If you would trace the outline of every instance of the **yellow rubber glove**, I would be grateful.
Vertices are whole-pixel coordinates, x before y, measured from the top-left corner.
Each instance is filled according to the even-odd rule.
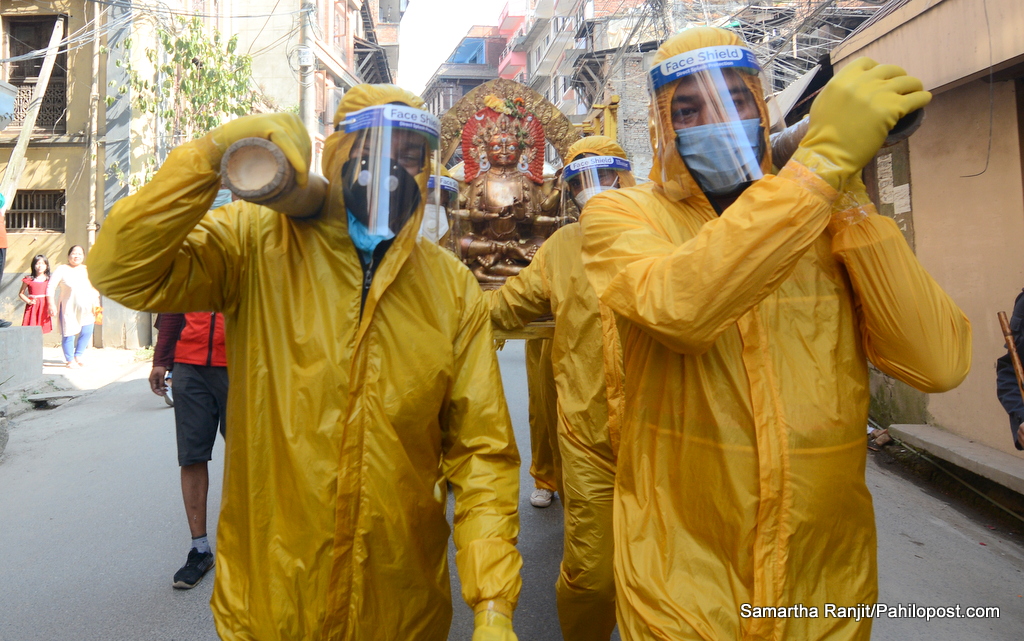
[[[907,75],[903,69],[894,65],[880,65],[867,58],[859,58],[848,65],[832,78],[812,104],[808,131],[792,159],[805,165],[839,191],[844,191],[847,178],[861,170],[880,148],[891,129],[901,117],[925,106],[931,101],[931,93],[924,91],[920,80]]]
[[[498,601],[489,601],[481,604],[475,609],[474,626],[475,626],[472,641],[517,641],[517,637],[513,631],[512,620],[507,612],[508,605]]]
[[[843,229],[858,223],[873,214],[878,213],[868,194],[862,179],[861,172],[857,171],[846,180],[846,188],[832,204],[832,215],[828,227],[833,236]]]
[[[301,187],[307,184],[312,148],[310,135],[301,121],[295,114],[285,113],[271,113],[246,116],[236,119],[216,128],[199,141],[214,168],[219,168],[224,153],[230,145],[244,138],[253,137],[263,138],[272,142],[279,147],[295,170],[296,184]]]

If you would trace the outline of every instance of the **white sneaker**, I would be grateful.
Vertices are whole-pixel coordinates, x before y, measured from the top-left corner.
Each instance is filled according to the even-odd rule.
[[[550,506],[553,500],[554,492],[550,490],[541,488],[537,488],[531,493],[530,501],[531,505],[538,508],[544,508]]]

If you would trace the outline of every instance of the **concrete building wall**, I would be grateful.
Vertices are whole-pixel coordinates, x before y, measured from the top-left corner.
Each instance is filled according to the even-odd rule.
[[[1012,82],[989,83],[979,80],[936,95],[926,110],[927,116],[921,129],[910,139],[912,200],[917,256],[926,269],[963,309],[973,325],[972,369],[965,382],[954,391],[929,396],[926,410],[931,423],[972,440],[1020,457],[1010,442],[1007,416],[996,399],[994,361],[1006,352],[996,317],[998,311],[1012,312],[1014,298],[1024,285],[1024,197],[1015,88]],[[989,105],[990,87],[992,91],[993,136],[986,170],[980,175],[966,178],[985,169],[989,142]]]
[[[45,253],[54,267],[65,262],[67,249],[76,244],[85,246],[87,239],[86,225],[89,218],[89,186],[85,177],[87,170],[85,145],[66,146],[31,146],[28,151],[26,167],[19,184],[19,189],[32,190],[66,190],[66,230],[64,234],[56,232],[8,233],[9,245],[4,279],[5,283],[18,272],[29,273],[28,263],[33,255]],[[0,173],[6,171],[11,149],[4,148],[0,150]],[[9,293],[6,289],[0,296],[0,302]],[[11,295],[16,297],[17,288]]]
[[[875,60],[900,65],[922,80],[926,90],[948,88],[988,73],[991,64],[995,71],[1024,61],[1024,3],[1019,0],[985,0],[985,6],[975,0],[912,0],[860,33],[853,35],[832,52],[832,61],[837,70],[857,57],[867,56]]]
[[[281,111],[295,108],[299,105],[300,89],[297,46],[301,43],[300,0],[232,0],[235,13],[247,15],[274,15],[269,18],[234,18],[231,22],[231,29],[239,36],[237,52],[251,54],[254,80]],[[332,36],[328,34],[323,34],[324,40],[329,41]],[[322,20],[314,19],[314,25],[322,24]]]
[[[1015,296],[1024,284],[1024,262],[1020,259],[1024,235],[1024,194],[1020,124],[1024,102],[1010,78],[1019,74],[1024,57],[1024,4],[1016,0],[987,0],[984,7],[971,0],[911,0],[852,36],[832,52],[832,61],[837,70],[861,56],[904,67],[935,94],[921,129],[909,139],[911,200],[914,246],[919,261],[969,316],[973,331],[972,369],[963,384],[948,393],[927,396],[919,413],[913,393],[901,392],[903,410],[908,413],[896,422],[925,420],[962,437],[1020,457],[1010,441],[1007,416],[996,399],[994,361],[1006,351],[995,313],[1012,309]],[[873,392],[883,389],[875,382]],[[986,82],[995,73],[995,83]]]

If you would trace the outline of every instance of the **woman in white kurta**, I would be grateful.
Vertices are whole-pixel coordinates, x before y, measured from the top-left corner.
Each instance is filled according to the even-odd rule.
[[[65,359],[69,368],[77,368],[84,365],[84,354],[92,338],[95,320],[94,312],[99,303],[99,294],[90,283],[87,268],[84,264],[84,249],[78,245],[73,245],[68,254],[68,264],[57,267],[49,282],[47,293],[51,305],[50,313],[57,318],[62,334],[62,346]],[[59,297],[55,296],[58,286],[60,290]]]

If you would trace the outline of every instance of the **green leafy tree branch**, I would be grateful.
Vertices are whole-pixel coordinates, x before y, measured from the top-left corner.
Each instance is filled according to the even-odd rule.
[[[114,62],[124,69],[129,82],[117,89],[121,95],[131,92],[131,105],[139,114],[153,116],[159,124],[158,136],[162,136],[167,147],[173,147],[201,136],[223,123],[231,116],[247,115],[265,109],[265,103],[260,93],[253,88],[250,56],[237,53],[237,34],[225,40],[217,29],[208,30],[199,17],[180,17],[168,26],[161,24],[156,27],[157,46],[143,50],[151,67],[144,72],[133,65],[130,54]],[[155,169],[155,158],[147,158],[143,163],[143,176],[127,176],[122,168],[111,167],[109,172],[134,190],[149,181]],[[131,51],[131,38],[123,42],[124,50]],[[107,106],[113,105],[115,97],[107,96]]]

